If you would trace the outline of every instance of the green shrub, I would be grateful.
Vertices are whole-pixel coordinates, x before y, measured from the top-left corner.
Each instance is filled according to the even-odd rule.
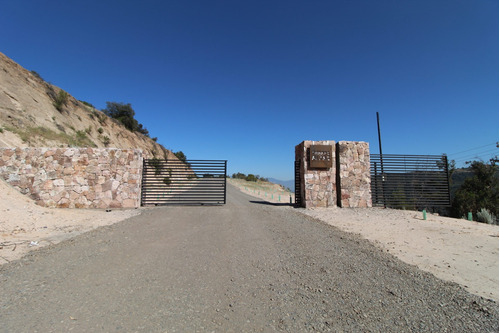
[[[82,100],[80,100],[80,102],[89,107],[94,108],[95,108],[92,104]]]
[[[233,180],[234,179],[245,179],[247,176],[244,174],[239,172],[232,175]]]
[[[468,169],[473,173],[473,176],[467,178],[461,186],[456,192],[452,204],[452,212],[453,216],[458,217],[462,216],[468,212],[476,212],[474,220],[478,219],[477,214],[483,209],[487,210],[494,216],[498,216],[499,206],[499,197],[498,158],[496,157],[487,162],[479,161],[466,162],[470,165]]]
[[[108,136],[104,136],[102,139],[103,144],[107,147],[110,143],[110,138]]]
[[[40,74],[33,70],[30,72],[37,78],[43,81],[43,79],[40,75]]]
[[[128,129],[133,132],[138,132],[143,134],[149,136],[148,130],[134,118],[135,112],[132,108],[130,103],[127,104],[114,102],[106,102],[107,107],[103,110],[104,114],[116,120],[123,125]]]
[[[177,151],[179,152],[175,152],[174,155],[181,161],[185,163],[187,159],[187,156],[181,151]]]
[[[97,130],[99,134],[102,134],[103,132],[103,130],[101,126],[100,128],[97,129],[99,130]]]
[[[248,175],[245,179],[246,181],[250,181],[255,182],[257,181],[257,177],[254,177],[256,176],[252,174],[248,174]]]
[[[66,105],[68,98],[68,93],[61,89],[56,96],[54,101],[53,104],[58,111],[62,112],[63,106]]]
[[[498,221],[495,215],[491,213],[488,209],[482,208],[481,209],[478,213],[477,211],[477,218],[478,222],[482,222],[484,223],[498,225]]]

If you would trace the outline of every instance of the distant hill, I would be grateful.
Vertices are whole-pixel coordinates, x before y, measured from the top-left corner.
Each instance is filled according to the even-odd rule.
[[[272,178],[268,178],[269,182],[281,185],[285,187],[290,189],[293,194],[295,189],[294,184],[295,184],[294,180],[289,180],[283,181],[285,180],[280,180]]]
[[[84,147],[134,149],[140,149],[148,157],[176,159],[174,154],[147,136],[137,132],[132,132],[116,120],[109,117],[86,102],[78,100],[63,90],[43,80],[37,72],[27,70],[0,52],[0,147]]]

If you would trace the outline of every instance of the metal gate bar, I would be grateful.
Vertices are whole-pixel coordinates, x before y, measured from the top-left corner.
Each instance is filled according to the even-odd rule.
[[[226,187],[227,161],[223,160],[188,160],[184,162],[177,160],[144,159],[143,164],[143,169],[141,203],[142,206],[153,205],[189,205],[222,204],[226,204]]]
[[[300,167],[301,161],[297,160],[294,165],[295,169],[295,180],[294,178],[295,185],[294,183],[295,191],[295,206],[298,207],[302,206],[301,189],[301,184]]]
[[[381,156],[378,154],[370,154],[371,166],[371,181],[372,201],[374,206],[384,206],[397,208],[420,209],[434,207],[445,207],[450,206],[450,192],[448,176],[448,163],[446,155],[404,155],[384,154]]]

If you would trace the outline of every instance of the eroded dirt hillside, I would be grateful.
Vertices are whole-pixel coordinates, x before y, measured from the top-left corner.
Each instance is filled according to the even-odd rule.
[[[131,132],[122,125],[95,108],[76,99],[59,88],[45,81],[35,72],[28,71],[0,52],[0,147],[73,147],[126,148],[141,149],[147,157],[153,157],[175,159],[175,155],[171,152],[145,135],[135,132]]]

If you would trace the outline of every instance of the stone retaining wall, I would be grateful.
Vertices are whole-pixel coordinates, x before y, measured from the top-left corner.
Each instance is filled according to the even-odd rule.
[[[0,176],[12,186],[33,199],[41,206],[69,208],[132,208],[140,206],[142,167],[142,152],[138,150],[104,149],[85,148],[0,148]]]

